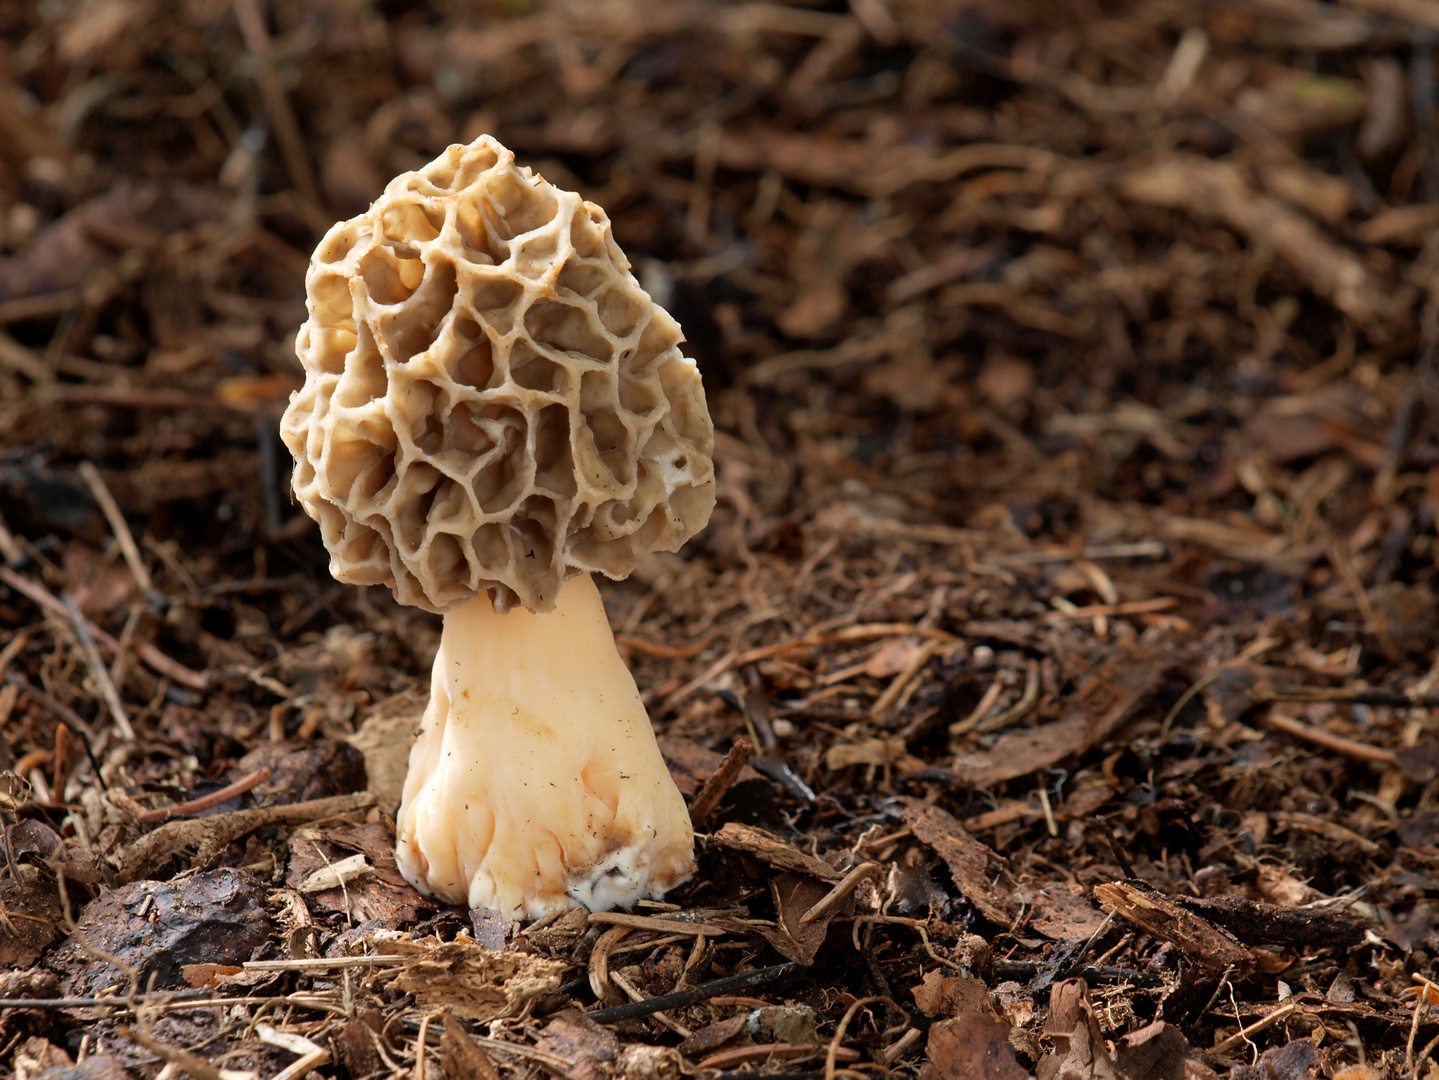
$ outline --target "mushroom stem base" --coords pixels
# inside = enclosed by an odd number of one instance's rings
[[[411,757],[398,819],[397,861],[404,877],[422,891],[456,903],[491,908],[514,918],[532,918],[579,903],[596,911],[662,894],[687,878],[694,870],[692,827],[682,798],[667,770],[633,679],[618,654],[597,588],[587,574],[565,583],[554,611],[541,615],[520,609],[498,616],[484,594],[447,614],[432,677],[432,695]]]

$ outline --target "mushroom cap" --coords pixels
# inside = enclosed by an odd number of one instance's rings
[[[399,601],[443,614],[488,589],[500,613],[517,603],[538,613],[553,609],[563,579],[588,570],[623,579],[649,550],[675,550],[705,525],[714,504],[713,431],[697,366],[680,352],[681,328],[636,282],[602,209],[516,165],[512,152],[485,135],[468,146],[452,145],[426,167],[395,178],[366,213],[333,226],[315,250],[307,276],[307,317],[295,345],[307,377],[282,417],[281,435],[296,461],[292,484],[303,509],[319,523],[337,581],[390,587]]]

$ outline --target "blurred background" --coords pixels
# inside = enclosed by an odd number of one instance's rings
[[[310,249],[332,221],[362,211],[388,180],[453,143],[491,132],[550,180],[604,205],[642,283],[682,321],[718,421],[720,502],[712,527],[679,558],[659,557],[608,596],[622,633],[696,644],[686,656],[639,648],[633,657],[649,700],[666,703],[717,649],[838,619],[928,619],[1048,655],[1047,702],[1117,642],[1232,656],[1267,633],[1310,666],[1357,674],[1426,668],[1434,640],[1434,516],[1439,500],[1434,354],[1439,215],[1434,66],[1439,5],[1435,0],[864,0],[792,3],[612,0],[407,4],[344,0],[0,0],[0,556],[115,634],[154,641],[195,670],[225,672],[232,694],[215,696],[131,664],[119,689],[143,719],[195,707],[243,732],[296,730],[305,711],[274,699],[308,684],[288,657],[338,623],[364,632],[335,670],[360,706],[408,686],[433,655],[436,620],[330,581],[317,531],[292,503],[275,420],[301,374],[292,351]],[[95,716],[101,692],[38,632],[4,658],[76,714]],[[1040,614],[1124,603],[1152,604],[1064,645],[1020,624]],[[31,625],[32,602],[3,591],[0,623]],[[976,677],[949,692],[961,714],[989,682]],[[54,716],[22,701],[16,714],[43,731]],[[694,731],[724,710],[690,699]]]

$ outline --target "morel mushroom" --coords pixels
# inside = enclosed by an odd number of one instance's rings
[[[406,878],[427,894],[528,919],[578,902],[596,910],[661,895],[693,873],[693,833],[683,801],[666,769],[632,677],[619,657],[591,572],[623,579],[649,550],[676,550],[705,524],[714,504],[713,433],[696,364],[682,355],[680,327],[638,286],[600,208],[522,168],[496,140],[484,136],[392,181],[367,213],[334,226],[317,247],[307,278],[308,316],[296,343],[307,377],[283,416],[282,436],[296,459],[293,486],[301,505],[319,524],[338,581],[390,587],[399,600],[445,615],[430,701],[410,761],[398,822],[398,863]]]

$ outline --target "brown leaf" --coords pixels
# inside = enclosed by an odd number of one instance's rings
[[[373,1037],[383,1028],[383,1019],[379,1009],[369,1008],[360,1012],[358,1016],[344,1025],[333,1039],[334,1050],[340,1062],[352,1076],[366,1076],[378,1070],[382,1064]]]
[[[1275,1047],[1265,1051],[1254,1065],[1238,1065],[1230,1073],[1231,1080],[1309,1080],[1316,1075],[1316,1056],[1314,1044],[1301,1038],[1282,1047]]]
[[[1117,729],[1156,688],[1169,664],[1162,660],[1123,659],[1106,663],[1080,687],[1060,720],[1003,736],[987,751],[958,758],[953,769],[960,783],[973,787],[988,787],[1046,768],[1089,749]]]
[[[1050,1016],[1044,1030],[1053,1040],[1055,1048],[1039,1062],[1036,1071],[1037,1080],[1122,1080],[1106,1049],[1104,1040],[1088,996],[1087,988],[1082,980],[1073,979],[1056,983],[1051,990]]]
[[[770,881],[770,888],[775,900],[778,915],[776,931],[761,931],[774,948],[789,960],[807,965],[812,964],[827,935],[830,922],[836,914],[852,909],[852,901],[848,898],[825,915],[807,924],[800,922],[801,917],[829,892],[829,888],[806,875],[787,872]]]
[[[239,966],[210,963],[197,963],[181,965],[181,974],[186,984],[193,988],[213,988],[219,986],[227,977],[242,973],[245,969]]]
[[[1054,940],[1074,944],[1088,940],[1103,924],[1105,916],[1081,895],[1075,895],[1066,884],[1060,883],[1047,888],[1035,890],[1030,898],[1031,912],[1027,925],[1039,933]]]
[[[1157,1021],[1123,1036],[1116,1047],[1115,1054],[1117,1067],[1126,1080],[1184,1080],[1188,1043],[1181,1031],[1174,1026],[1163,1021]]]
[[[442,1072],[446,1080],[500,1080],[500,1074],[485,1050],[471,1038],[451,1012],[447,1011],[444,1017],[444,1028],[441,1038],[441,1062]]]
[[[1010,1025],[985,1008],[976,1008],[961,1013],[953,1019],[940,1022],[930,1028],[927,1045],[927,1061],[921,1072],[921,1080],[1031,1080],[1030,1075],[1019,1063],[1009,1040]]]
[[[933,849],[946,863],[957,888],[984,917],[999,925],[1008,927],[1014,920],[1014,906],[1012,896],[998,894],[996,886],[991,884],[994,867],[1004,867],[1004,860],[989,848],[972,837],[955,818],[939,808],[926,805],[916,798],[903,799],[902,819],[918,839]]]

